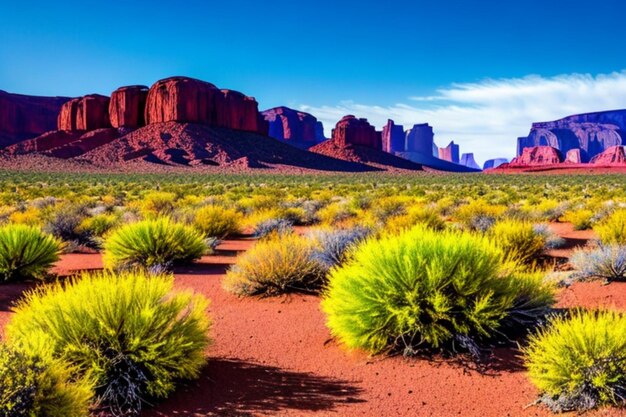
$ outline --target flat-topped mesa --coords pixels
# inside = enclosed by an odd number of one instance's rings
[[[581,114],[570,116],[554,121],[533,123],[528,136],[518,138],[518,145],[517,156],[521,155],[524,148],[538,146],[551,146],[558,149],[564,154],[573,149],[580,149],[583,162],[587,159],[599,154],[608,148],[626,143],[626,110],[613,110],[600,112]]]
[[[381,135],[382,143],[382,151],[393,153],[394,152],[405,152],[405,143],[406,135],[405,137],[404,127],[401,125],[396,125],[392,119],[388,119],[387,124],[383,127]]]
[[[181,122],[199,123],[214,126],[260,133],[264,133],[265,127],[258,111],[258,105],[255,99],[233,90],[221,90],[211,83],[187,77],[171,77],[156,82],[149,90],[146,101],[145,118],[147,124],[159,123],[172,121]]]
[[[416,124],[406,133],[406,152],[416,152],[425,155],[431,155],[433,151],[434,136],[433,129],[428,123]],[[458,161],[458,151],[457,153],[457,163]]]
[[[439,159],[440,159],[459,164],[460,160],[459,155],[459,145],[454,143],[452,140],[446,147],[439,148]]]
[[[71,131],[87,131],[111,127],[108,110],[110,101],[109,97],[96,94],[92,94],[70,100],[62,106],[58,116],[57,123],[58,130]]]
[[[305,148],[312,146],[325,140],[323,133],[323,125],[312,115],[308,113],[292,109],[284,106],[280,106],[262,111],[262,115],[269,125],[269,136],[281,141],[284,141],[295,146]]]
[[[340,120],[332,131],[332,139],[337,146],[344,147],[351,145],[357,145],[379,150],[382,150],[381,137],[380,132],[376,131],[374,126],[370,125],[366,118],[359,119],[352,115],[347,115]]]
[[[605,165],[622,164],[626,164],[626,155],[624,150],[624,146],[614,146],[607,149],[603,152],[599,154],[592,158],[590,162],[597,165]]]
[[[135,128],[141,127],[145,125],[145,119],[144,114],[147,95],[149,90],[147,86],[137,85],[135,86],[127,86],[116,89],[111,95],[109,106],[109,115],[111,125],[116,128],[122,127]]]
[[[508,163],[510,161],[506,158],[496,158],[492,159],[486,160],[483,166],[483,170],[496,168],[501,165],[505,163]]]
[[[512,166],[525,166],[548,165],[560,164],[563,160],[561,152],[556,148],[549,146],[536,146],[538,147],[526,148],[524,149],[522,155],[513,159],[509,165]]]
[[[472,153],[463,153],[460,160],[460,164],[468,167],[480,170],[480,166],[477,164],[474,158],[474,154]]]

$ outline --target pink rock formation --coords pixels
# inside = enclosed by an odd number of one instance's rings
[[[295,110],[282,106],[262,111],[261,113],[269,124],[269,136],[301,148],[307,148],[312,146],[325,140],[323,133],[323,126],[315,117],[308,113]]]
[[[232,90],[221,90],[210,83],[195,79],[184,77],[170,77],[156,82],[149,90],[146,101],[145,118],[147,124],[167,122],[169,121],[199,123],[219,127],[263,133],[266,128],[259,116],[257,103],[255,99]]]
[[[388,118],[387,124],[383,127],[381,135],[382,139],[382,151],[393,153],[394,152],[401,152],[405,151],[405,136],[404,127],[401,125],[395,125],[394,121]]]
[[[123,127],[137,128],[145,125],[144,115],[146,99],[148,92],[148,87],[144,86],[128,86],[119,88],[112,93],[109,105],[109,115],[111,125],[116,128]]]
[[[581,152],[582,151],[578,148],[574,149],[572,149],[567,152],[565,159],[565,163],[579,164],[582,163]]]
[[[559,164],[563,159],[559,150],[553,147],[547,146],[538,146],[530,148],[524,148],[522,155],[513,159],[509,165],[513,166],[546,165]]]
[[[382,150],[380,133],[376,131],[374,126],[370,125],[366,118],[359,119],[352,115],[347,115],[340,120],[332,131],[332,140],[337,146],[344,147],[351,145],[357,145],[375,149]]]
[[[452,140],[447,147],[439,148],[439,159],[440,159],[458,164],[460,162],[459,153],[459,145],[455,144]]]
[[[22,140],[32,138],[55,128],[58,114],[63,104],[70,99],[66,97],[42,97],[13,94],[0,90],[0,146],[7,146]]]
[[[603,152],[595,156],[591,161],[591,163],[599,165],[622,164],[626,164],[626,156],[623,146],[614,146],[607,149]]]
[[[58,116],[58,129],[67,131],[82,130],[86,131],[110,127],[109,115],[108,111],[110,98],[97,94],[93,94],[78,98],[73,99],[64,104]]]

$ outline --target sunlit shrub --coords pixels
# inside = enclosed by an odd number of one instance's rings
[[[385,227],[385,231],[392,233],[398,233],[406,229],[409,229],[419,224],[425,225],[427,227],[436,230],[443,230],[445,227],[445,221],[433,210],[420,206],[416,206],[409,209],[406,214],[389,218]]]
[[[537,232],[532,223],[513,220],[503,220],[494,224],[490,229],[488,234],[498,246],[502,248],[506,258],[517,263],[529,265],[536,261],[539,256],[543,253],[545,245],[545,240],[544,236]]]
[[[617,210],[594,226],[593,229],[597,234],[602,243],[606,245],[615,244],[622,245],[626,245],[626,210]]]
[[[204,351],[208,344],[209,321],[205,312],[208,303],[203,297],[186,292],[173,292],[173,276],[151,275],[140,272],[129,272],[118,275],[109,273],[83,274],[81,278],[65,284],[57,284],[32,291],[18,304],[7,328],[8,341],[30,348],[40,343],[42,335],[47,335],[46,343],[55,359],[64,361],[75,367],[75,378],[85,378],[93,383],[97,403],[114,416],[138,415],[140,409],[153,398],[162,398],[172,393],[179,378],[195,378],[205,361]]]
[[[400,235],[368,240],[358,246],[348,263],[330,272],[322,304],[331,333],[349,348],[360,348],[375,353],[391,350],[403,350],[406,355],[425,348],[453,350],[455,344],[477,354],[477,345],[501,331],[503,326],[527,324],[542,317],[553,302],[553,287],[530,275],[517,276],[510,265],[506,264],[504,252],[489,239],[481,236],[452,231],[438,232],[422,227],[417,227]]]
[[[224,283],[224,288],[229,291],[238,295],[276,295],[288,292],[299,291],[318,291],[323,281],[323,272],[317,262],[312,258],[314,251],[314,242],[310,240],[292,233],[270,235],[267,239],[257,242],[254,247],[238,257],[236,263],[227,273]]]
[[[593,211],[585,209],[580,209],[578,210],[568,211],[564,213],[563,220],[569,222],[573,224],[575,230],[585,230],[590,229],[592,225],[592,221],[595,214]]]
[[[465,205],[459,206],[454,214],[455,219],[468,229],[484,231],[489,227],[497,220],[501,218],[507,207],[488,204],[481,200],[476,200]]]
[[[7,225],[0,227],[0,281],[9,281],[44,277],[51,266],[58,260],[61,247],[60,242],[50,235],[43,232],[39,229],[31,226],[21,225]]]
[[[213,205],[208,205],[197,210],[194,217],[193,224],[207,236],[221,238],[223,238],[241,233],[241,229],[242,215],[235,210]]]
[[[7,417],[87,417],[89,413],[89,406],[92,395],[92,385],[83,378],[73,379],[71,373],[71,368],[62,361],[53,359],[49,347],[37,343],[27,351],[15,346],[0,345],[0,416]]]
[[[289,221],[285,219],[279,218],[277,219],[269,219],[259,223],[254,229],[253,234],[254,237],[261,239],[269,236],[289,234],[293,232],[293,224]]]
[[[174,208],[176,200],[176,194],[168,192],[154,191],[143,196],[140,203],[140,210],[144,216],[149,217],[163,216],[171,214]]]
[[[174,222],[168,218],[158,218],[154,220],[147,220],[122,226],[111,233],[106,239],[103,245],[104,249],[103,259],[106,267],[115,269],[144,268],[169,269],[174,265],[192,261],[201,257],[208,250],[203,235],[193,227]]]
[[[80,233],[84,233],[94,237],[102,237],[107,232],[116,226],[119,221],[119,217],[114,214],[108,214],[104,213],[102,214],[98,214],[85,218],[78,226],[77,231]]]
[[[37,226],[42,224],[41,214],[40,210],[33,206],[32,206],[23,211],[17,210],[13,212],[8,216],[8,220],[10,223],[31,225],[32,226]]]
[[[626,317],[621,313],[610,311],[588,312],[577,311],[569,317],[557,317],[551,320],[548,326],[530,338],[529,345],[524,351],[530,379],[543,395],[540,400],[556,412],[560,412],[576,410],[583,411],[602,405],[624,405],[626,394]]]
[[[344,201],[340,202],[334,202],[327,205],[318,210],[317,216],[322,224],[327,225],[338,225],[347,220],[356,216],[357,213],[355,209],[352,208]]]

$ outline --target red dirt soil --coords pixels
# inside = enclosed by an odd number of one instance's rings
[[[552,416],[548,410],[539,406],[525,407],[535,400],[537,393],[528,380],[514,349],[504,348],[496,350],[492,367],[483,375],[450,361],[385,357],[370,357],[360,352],[348,352],[331,340],[317,296],[297,295],[265,299],[236,297],[221,289],[221,282],[227,269],[236,259],[235,254],[247,249],[255,242],[250,239],[239,239],[224,242],[218,249],[217,256],[203,257],[199,262],[175,270],[177,288],[192,288],[211,299],[210,312],[213,322],[211,333],[214,342],[208,351],[209,361],[198,380],[182,384],[173,396],[142,415],[151,417],[180,416],[332,416],[341,417],[364,416],[461,416],[465,417]],[[559,307],[592,306],[613,306],[626,309],[626,284],[577,283],[559,294]],[[7,284],[0,286],[0,326],[4,327],[9,317],[8,307],[32,284]],[[66,272],[99,267],[99,255],[64,255],[56,270]],[[592,412],[589,416],[626,416],[626,411],[605,409]],[[567,226],[559,226],[563,231],[568,234]]]

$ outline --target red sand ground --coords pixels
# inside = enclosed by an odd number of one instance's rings
[[[509,348],[496,350],[495,365],[484,374],[469,370],[457,364],[435,360],[371,357],[359,352],[347,352],[330,339],[319,304],[319,297],[298,295],[264,299],[238,298],[227,293],[221,287],[221,281],[228,266],[236,260],[234,254],[252,246],[253,240],[224,241],[216,256],[204,257],[200,262],[175,270],[177,287],[193,289],[211,298],[210,314],[213,320],[211,335],[214,341],[209,351],[209,361],[199,380],[184,384],[171,398],[144,414],[151,417],[178,416],[332,416],[341,417],[364,416],[462,416],[466,417],[549,416],[548,410],[537,406],[526,408],[538,394],[528,381],[514,350]],[[560,293],[559,307],[588,306],[613,306],[626,309],[626,284],[578,283]],[[58,272],[96,268],[100,265],[99,255],[64,255],[57,268]],[[0,327],[4,326],[8,318],[10,305],[30,284],[12,284],[0,286]],[[587,414],[591,416],[624,416],[626,411],[606,409]],[[574,233],[565,225],[552,225],[567,237]]]

